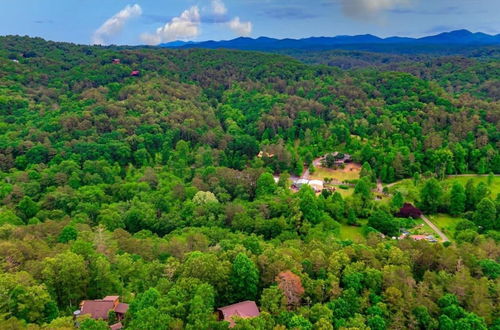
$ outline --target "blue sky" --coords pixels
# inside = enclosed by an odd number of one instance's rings
[[[384,37],[393,35],[408,36],[420,36],[462,28],[494,34],[500,33],[500,0],[131,0],[0,0],[0,35],[12,34],[37,36],[56,41],[67,41],[86,44],[92,43],[105,44],[153,44],[175,40],[215,40],[230,39],[240,36],[265,36],[281,38],[299,38],[313,36],[351,35],[369,33]]]

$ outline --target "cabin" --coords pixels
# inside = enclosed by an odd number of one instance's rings
[[[121,62],[121,60],[116,58],[112,60],[112,63],[115,64],[120,64]]]
[[[83,315],[88,314],[94,319],[108,320],[108,316],[111,311],[115,312],[118,321],[122,321],[124,319],[130,305],[119,302],[119,296],[107,296],[102,299],[92,300],[85,300],[80,303],[80,310],[74,315]],[[117,326],[116,324],[112,326]]]
[[[423,212],[411,204],[409,203],[405,203],[398,213],[395,214],[396,217],[403,218],[415,218],[413,219],[419,218],[422,216]]]
[[[258,317],[260,314],[258,307],[254,301],[243,301],[229,306],[221,307],[217,309],[219,321],[226,321],[230,323],[229,327],[232,328],[235,326],[235,319],[232,317],[247,318]]]
[[[131,76],[139,76],[140,75],[140,71],[136,70],[135,70],[131,72]]]

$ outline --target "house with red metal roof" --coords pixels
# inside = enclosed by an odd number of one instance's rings
[[[127,313],[129,306],[128,304],[122,303],[119,300],[119,296],[107,296],[102,299],[90,300],[85,300],[81,302],[80,306],[80,310],[78,315],[90,315],[93,319],[97,319],[108,320],[110,312],[114,312],[116,315],[118,321],[122,321]],[[122,327],[121,323],[118,323],[111,326],[112,329],[121,329]]]
[[[229,327],[231,328],[235,326],[235,319],[239,317],[240,318],[247,318],[258,317],[260,314],[258,307],[254,301],[243,301],[229,306],[221,307],[217,309],[218,315],[220,321],[224,320],[230,323]]]

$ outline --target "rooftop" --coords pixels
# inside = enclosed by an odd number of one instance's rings
[[[242,302],[227,306],[218,308],[218,311],[221,312],[224,320],[230,322],[230,327],[234,327],[235,325],[234,321],[232,317],[235,316],[239,317],[244,318],[256,317],[260,315],[259,309],[254,301],[244,301]]]

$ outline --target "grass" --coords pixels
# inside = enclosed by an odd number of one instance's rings
[[[445,214],[437,214],[428,217],[431,222],[432,222],[444,232],[450,239],[454,236],[457,223],[462,219],[457,217],[453,217],[449,215]]]
[[[347,164],[345,169],[332,169],[320,167],[317,167],[315,173],[310,175],[312,179],[320,180],[324,180],[324,178],[331,178],[343,182],[347,180],[355,180],[359,179],[361,166],[358,164],[350,163],[352,164]]]
[[[351,240],[354,242],[362,242],[366,240],[362,234],[362,230],[361,227],[349,226],[350,225],[341,224],[340,233],[340,238],[344,240]]]
[[[409,230],[412,234],[425,234],[432,235],[438,237],[437,233],[422,220],[421,219],[417,219],[413,222],[415,222],[415,227],[413,228]],[[419,227],[417,226],[421,226],[419,229],[415,230],[414,228]]]
[[[353,188],[345,189],[338,188],[338,185],[336,188],[336,192],[339,192],[341,194],[343,198],[348,197],[353,195],[354,191],[354,189]]]

